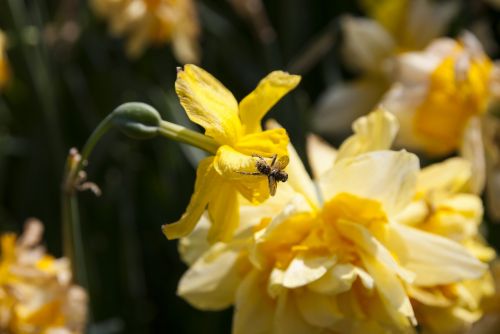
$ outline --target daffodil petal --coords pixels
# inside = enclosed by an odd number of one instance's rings
[[[236,263],[239,256],[239,249],[231,249],[227,244],[217,243],[190,267],[188,271],[183,275],[178,285],[177,294],[183,298],[195,307],[204,310],[220,310],[228,307],[233,303],[237,287],[240,282],[240,278]]]
[[[218,174],[226,179],[235,181],[240,180],[245,180],[248,182],[258,182],[259,179],[267,178],[263,175],[248,175],[243,173],[258,172],[256,166],[257,158],[242,153],[227,145],[222,145],[217,151],[217,153],[214,159],[214,167]]]
[[[377,261],[377,257],[362,253],[362,260],[368,272],[373,278],[375,282],[375,287],[379,292],[390,315],[396,309],[399,315],[392,315],[397,322],[401,322],[401,326],[405,326],[409,318],[413,325],[416,325],[416,321],[412,306],[404,288],[399,278],[391,273],[385,265]]]
[[[415,280],[413,284],[421,286],[429,286],[447,284],[466,279],[475,279],[483,275],[487,267],[468,252],[466,248],[455,242],[440,236],[435,235],[412,228],[404,225],[394,224],[392,228],[411,248],[406,255],[404,266],[407,269],[415,273]]]
[[[436,163],[422,169],[418,175],[417,184],[417,191],[425,194],[430,192],[434,192],[438,191],[448,193],[453,193],[464,190],[471,177],[471,165],[467,160],[458,157],[454,157],[439,163]]]
[[[347,137],[350,133],[351,124],[358,118],[363,116],[370,112],[379,102],[389,87],[389,82],[385,83],[383,77],[377,76],[367,76],[349,82],[336,84],[328,88],[320,97],[315,107],[312,123],[315,130],[321,133],[328,134],[332,134],[339,137]]]
[[[236,294],[234,315],[233,320],[232,333],[237,334],[271,333],[274,313],[273,303],[271,299],[265,294],[265,290],[261,288],[261,284],[258,270],[254,270],[247,275],[239,286]]]
[[[302,255],[296,257],[292,260],[284,274],[283,283],[284,286],[291,289],[306,285],[322,277],[337,261],[336,257],[328,256],[312,256]]]
[[[319,201],[317,189],[305,168],[300,157],[291,143],[288,146],[289,164],[286,170],[288,174],[288,184],[296,191],[305,197],[313,208],[319,206]],[[282,128],[280,124],[273,120],[269,120],[266,124],[267,128],[275,129]]]
[[[180,239],[178,245],[178,250],[181,258],[186,264],[191,265],[207,251],[208,251],[211,245],[207,240],[208,231],[211,223],[207,215],[203,214],[197,224],[193,231],[187,236]]]
[[[231,239],[236,229],[239,225],[239,203],[237,190],[231,182],[222,181],[217,184],[217,190],[213,193],[208,206],[208,210],[212,223],[212,225],[208,233],[208,241],[212,243],[214,242],[221,241],[227,242]]]
[[[372,277],[362,269],[351,264],[348,263],[344,264],[337,264],[332,268],[323,276],[319,279],[309,284],[308,288],[313,291],[321,294],[332,295],[336,295],[349,290],[355,280],[359,277],[363,285],[366,289],[371,290],[374,285],[374,281]]]
[[[348,193],[364,198],[372,199],[380,201],[383,205],[387,214],[391,215],[400,211],[409,204],[414,195],[419,164],[418,158],[413,154],[408,153],[404,151],[397,152],[391,151],[377,151],[364,154],[351,158],[346,158],[336,163],[334,167],[319,180],[319,185],[324,197],[325,201],[329,200],[339,193]]]
[[[185,213],[183,215],[179,221],[171,224],[166,224],[162,226],[162,230],[168,239],[176,239],[187,235],[192,232],[198,222],[211,198],[216,191],[216,188],[221,179],[217,174],[212,165],[214,159],[213,157],[209,157],[202,160],[198,166],[196,180],[193,193]]]
[[[206,131],[206,135],[212,137],[221,144],[234,144],[240,135],[242,130],[238,114],[238,105],[233,95],[216,79],[206,71],[194,65],[185,65],[183,70],[179,70],[175,86],[176,91],[182,105],[191,121],[203,127]]]
[[[329,297],[325,295],[316,293],[312,291],[305,290],[300,296],[296,298],[298,308],[305,320],[310,323],[321,328],[327,328],[333,325],[338,321],[343,319],[345,316],[340,311],[336,303],[336,299]]]
[[[273,334],[295,334],[314,333],[318,333],[319,329],[315,328],[304,320],[297,307],[296,299],[292,292],[285,290],[278,298],[275,316],[273,323]]]
[[[322,139],[318,136],[311,134],[307,136],[306,145],[307,155],[309,164],[311,168],[314,179],[319,179],[321,175],[322,175],[332,167],[337,155],[337,150]]]
[[[336,157],[336,161],[339,161],[344,158],[349,157],[353,157],[365,153],[373,151],[390,149],[393,141],[398,131],[399,126],[395,116],[381,108],[379,108],[368,115],[357,119],[352,126],[354,134],[345,141],[340,147]]]
[[[464,131],[462,142],[460,148],[460,155],[470,162],[472,173],[474,177],[470,179],[469,186],[470,190],[475,194],[481,194],[485,186],[486,180],[486,161],[481,125],[480,121],[478,117],[473,117],[468,123]]]
[[[342,17],[341,24],[344,35],[344,41],[342,51],[344,60],[353,68],[358,70],[375,72],[381,70],[382,61],[390,56],[394,52],[395,42],[390,33],[381,25],[377,21],[365,18],[355,18],[350,16]]]
[[[240,118],[246,134],[257,132],[261,131],[261,121],[265,114],[285,95],[297,86],[300,81],[300,76],[295,75],[291,75],[285,72],[279,71],[273,71],[263,79],[259,83],[255,90],[245,97],[239,104]]]
[[[400,266],[389,250],[379,241],[364,227],[359,224],[341,220],[338,223],[338,227],[344,238],[350,240],[366,253],[375,258],[377,262],[384,265],[386,271],[390,271],[392,276],[398,276],[403,280],[411,284],[415,278],[413,273]]]
[[[269,158],[275,154],[280,157],[288,154],[287,150],[287,146],[289,143],[289,138],[285,129],[281,128],[274,129],[248,134],[242,137],[234,146],[236,150],[249,156],[254,155],[260,155],[264,157]]]

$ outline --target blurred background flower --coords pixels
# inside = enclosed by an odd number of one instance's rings
[[[159,44],[171,42],[176,58],[182,63],[198,63],[200,55],[198,40],[200,30],[196,10],[193,0],[91,0],[93,7],[98,14],[106,18],[109,22],[111,33],[118,36],[124,36],[128,37],[127,52],[133,58],[139,57],[150,44]]]
[[[84,333],[87,319],[87,295],[84,289],[72,283],[72,275],[68,259],[62,258],[57,259],[47,253],[40,243],[44,227],[41,222],[33,219],[26,222],[23,234],[18,238],[13,233],[6,233],[0,236],[1,249],[0,266],[0,328],[3,333],[23,333],[27,334],[44,333],[60,333],[75,334]]]

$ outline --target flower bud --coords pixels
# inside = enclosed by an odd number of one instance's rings
[[[133,102],[120,105],[113,111],[112,124],[115,126],[128,136],[135,139],[148,139],[157,135],[157,131],[161,121],[161,117],[157,110],[145,103]]]

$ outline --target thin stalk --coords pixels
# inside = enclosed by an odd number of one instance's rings
[[[217,149],[220,145],[210,138],[198,132],[193,131],[177,124],[172,123],[162,120],[158,129],[158,133],[163,136],[170,139],[188,144],[192,146],[197,147],[213,155],[217,154],[216,153]]]

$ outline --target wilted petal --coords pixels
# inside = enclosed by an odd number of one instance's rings
[[[279,71],[274,71],[261,80],[255,90],[248,95],[240,102],[239,106],[240,114],[239,114],[245,133],[247,134],[261,131],[261,121],[265,114],[285,95],[297,86],[300,81],[300,76],[295,75],[291,75],[285,72]]]
[[[469,121],[464,131],[463,137],[460,149],[460,153],[463,158],[470,162],[471,170],[473,176],[470,180],[469,186],[471,191],[476,194],[481,194],[485,186],[486,180],[486,162],[485,153],[482,135],[481,123],[479,117],[472,117]]]
[[[205,128],[207,135],[212,137],[221,144],[233,144],[240,135],[242,131],[238,113],[238,105],[233,95],[216,79],[206,71],[194,65],[185,65],[183,70],[179,70],[175,85],[176,91],[182,105],[191,121]]]

